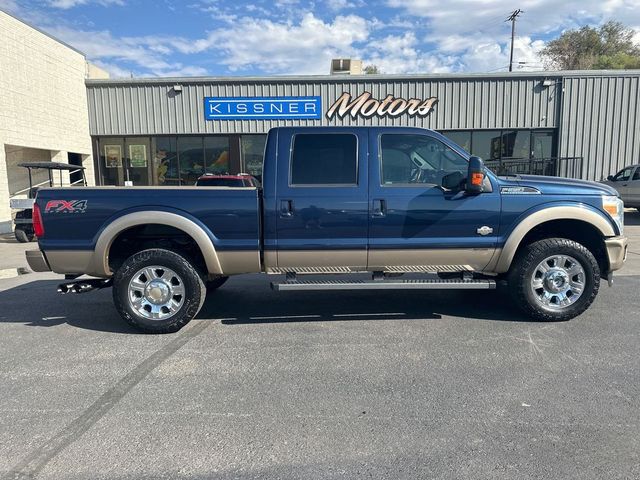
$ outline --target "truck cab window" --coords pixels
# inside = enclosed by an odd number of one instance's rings
[[[297,134],[293,141],[293,150],[291,158],[291,164],[290,185],[357,185],[357,138],[351,134]]]
[[[633,171],[633,167],[627,167],[619,172],[614,176],[613,181],[626,181],[630,179],[632,171]]]
[[[456,171],[465,174],[467,169],[467,161],[456,152],[438,139],[425,135],[399,134],[381,135],[381,172],[383,185],[422,184],[440,184],[444,176]]]

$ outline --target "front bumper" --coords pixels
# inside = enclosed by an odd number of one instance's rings
[[[627,247],[628,241],[626,236],[617,236],[604,239],[609,263],[609,271],[611,272],[621,269],[626,259],[627,253]]]
[[[42,251],[38,250],[29,250],[25,252],[26,259],[29,266],[34,272],[46,272],[51,270],[44,255]]]

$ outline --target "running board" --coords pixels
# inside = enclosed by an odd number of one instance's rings
[[[487,290],[496,288],[496,282],[492,280],[481,279],[475,280],[447,279],[428,279],[424,280],[406,280],[362,281],[355,280],[343,281],[287,281],[280,283],[271,282],[272,289],[278,291],[304,291],[327,290],[384,290],[407,289],[437,290],[448,289],[454,290],[459,289]]]

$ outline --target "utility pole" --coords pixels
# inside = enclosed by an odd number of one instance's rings
[[[512,26],[511,31],[511,40],[510,55],[509,72],[512,72],[513,64],[514,41],[515,33],[515,25],[517,17],[523,12],[519,9],[515,9],[505,21],[511,21]]]

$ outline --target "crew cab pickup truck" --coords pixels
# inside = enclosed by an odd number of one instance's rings
[[[175,332],[193,318],[202,306],[208,289],[218,288],[229,276],[252,273],[280,274],[272,284],[274,290],[397,289],[490,289],[505,284],[520,307],[533,318],[549,321],[568,320],[584,312],[594,300],[602,278],[609,280],[625,261],[627,240],[623,235],[623,203],[613,188],[602,184],[550,177],[522,176],[496,177],[483,163],[437,132],[415,128],[389,127],[283,127],[270,130],[265,149],[262,187],[150,187],[44,188],[37,193],[33,217],[39,248],[26,254],[33,271],[51,271],[67,275],[60,292],[83,292],[112,285],[114,305],[125,321],[149,332]],[[76,280],[82,273],[97,278]],[[322,274],[309,281],[305,274]]]

